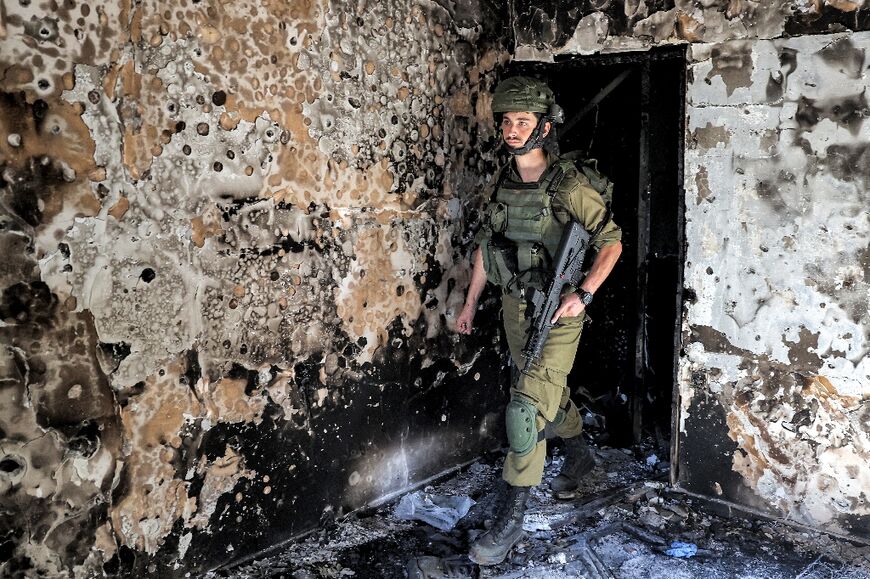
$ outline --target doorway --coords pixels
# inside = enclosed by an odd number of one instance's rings
[[[683,174],[684,118],[686,60],[684,47],[670,47],[647,52],[571,57],[548,64],[515,62],[507,73],[536,76],[548,82],[567,118],[559,135],[561,153],[580,151],[584,157],[597,159],[599,170],[614,182],[613,218],[623,231],[623,253],[616,267],[599,291],[589,309],[590,322],[585,327],[578,356],[569,378],[573,398],[583,412],[588,431],[601,443],[617,447],[637,446],[645,436],[654,436],[661,448],[670,448],[680,333],[684,256],[684,207]]]

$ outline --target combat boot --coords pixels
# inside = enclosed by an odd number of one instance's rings
[[[530,487],[520,487],[510,486],[506,498],[505,504],[498,517],[494,522],[492,527],[480,537],[471,547],[469,557],[472,561],[482,566],[495,565],[503,562],[511,549],[523,536],[523,522],[527,499],[530,493]]]
[[[581,479],[594,468],[595,464],[593,454],[583,439],[581,435],[564,440],[565,460],[559,474],[550,483],[551,490],[555,492],[569,491],[576,489]]]

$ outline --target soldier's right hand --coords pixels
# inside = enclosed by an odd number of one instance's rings
[[[455,326],[458,333],[467,335],[472,333],[473,326],[473,321],[475,314],[475,310],[476,308],[466,305],[458,317],[457,317]]]

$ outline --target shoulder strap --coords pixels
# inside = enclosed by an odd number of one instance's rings
[[[491,193],[490,201],[493,201],[498,192],[505,180],[510,169],[510,163],[508,162],[500,171],[498,176],[495,182],[495,185]]]
[[[575,170],[579,170],[575,161],[571,159],[561,158],[555,162],[544,176],[542,180],[547,184],[546,192],[551,199],[554,197],[566,176],[566,167],[574,168]],[[511,165],[507,164],[500,171],[495,183],[490,199],[494,199],[498,191],[502,186],[507,178],[508,173]],[[516,186],[526,188],[533,188],[536,186],[531,183],[528,184],[522,183]],[[609,213],[610,207],[609,202],[605,199]],[[585,171],[582,172],[586,175]]]
[[[552,199],[555,195],[565,176],[565,172],[560,163],[554,164],[554,173],[547,187],[547,194]]]
[[[551,176],[547,189],[548,194],[551,199],[554,197],[566,175],[566,168],[575,167],[574,162],[569,159],[559,158],[553,165],[552,169],[550,171]]]

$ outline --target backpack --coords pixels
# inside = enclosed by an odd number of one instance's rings
[[[561,159],[572,161],[577,169],[586,176],[589,181],[591,186],[600,194],[604,202],[608,212],[608,221],[610,216],[613,195],[614,183],[605,175],[598,170],[598,163],[597,159],[583,157],[581,151],[573,151],[560,156]]]

